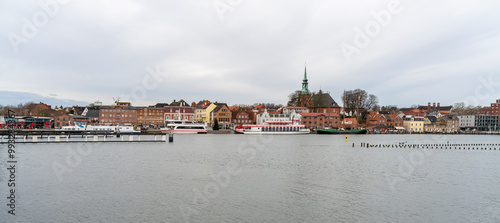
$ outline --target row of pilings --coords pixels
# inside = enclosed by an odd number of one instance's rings
[[[439,149],[472,150],[491,150],[496,151],[496,150],[500,151],[500,144],[463,144],[457,143],[449,144],[451,143],[442,144],[436,143],[438,144],[409,144],[405,143],[391,144],[379,144],[361,143],[361,147],[372,148],[396,148],[419,149]],[[353,148],[355,145],[353,142]]]

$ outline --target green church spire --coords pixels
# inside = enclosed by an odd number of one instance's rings
[[[301,94],[311,94],[310,90],[308,88],[308,84],[307,73],[306,68],[305,66],[304,76],[302,84],[302,87]]]

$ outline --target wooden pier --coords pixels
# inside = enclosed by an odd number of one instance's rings
[[[159,133],[139,133],[127,134],[121,133],[121,134],[105,132],[73,132],[69,133],[53,131],[15,131],[11,136],[5,131],[0,131],[0,144],[7,144],[11,138],[8,137],[14,137],[15,143],[76,143],[99,142],[167,142],[167,136],[169,135],[169,141],[173,143],[173,135]]]

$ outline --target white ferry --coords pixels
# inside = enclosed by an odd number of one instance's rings
[[[274,114],[268,113],[267,109],[262,113],[257,115],[256,119],[257,123],[256,125],[245,125],[237,126],[234,131],[241,134],[272,134],[281,135],[306,134],[310,134],[310,129],[306,128],[305,125],[300,125],[301,115],[293,111],[289,114]]]
[[[242,125],[235,128],[235,133],[246,134],[277,134],[275,135],[281,134],[285,135],[302,134],[309,134],[310,130],[303,125],[294,124],[286,122],[282,122],[280,123],[269,124],[259,125]]]
[[[168,123],[166,128],[162,128],[159,130],[165,133],[188,134],[205,134],[207,133],[207,129],[205,124],[199,124],[192,122],[184,121],[181,120],[177,121],[172,121]]]
[[[88,125],[76,125],[72,126],[64,126],[57,130],[59,131],[66,132],[98,132],[119,133],[140,133],[140,131],[136,130],[135,130],[133,126],[115,126],[107,125],[99,126],[101,125],[96,126]]]

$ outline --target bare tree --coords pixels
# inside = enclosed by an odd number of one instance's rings
[[[345,91],[343,95],[344,105],[346,111],[355,111],[359,106],[359,108],[369,110],[373,108],[378,105],[378,97],[372,94],[368,94],[365,90],[357,89],[356,89],[354,90]]]

